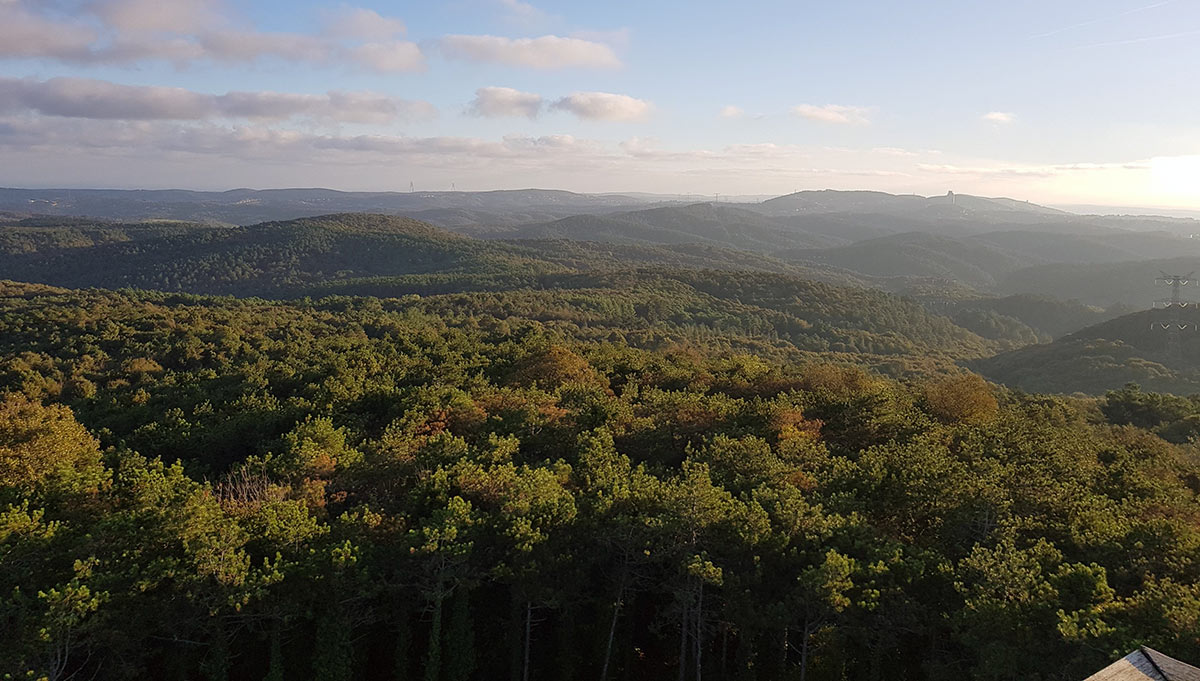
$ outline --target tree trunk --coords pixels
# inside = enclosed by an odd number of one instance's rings
[[[425,681],[439,681],[441,669],[441,624],[444,595],[439,587],[434,605],[426,666],[424,677]]]
[[[790,643],[789,640],[789,628],[786,626],[783,627],[780,652],[780,671],[782,674],[786,667]]]
[[[703,581],[699,581],[698,591],[694,635],[695,675],[695,681],[701,681],[702,669],[703,622],[703,597],[704,593]]]
[[[626,571],[622,570],[617,597],[614,604],[603,662],[600,681],[607,681],[613,645],[619,616],[623,603],[626,575]]]
[[[532,625],[532,605],[531,601],[526,601],[525,629],[524,648],[523,681],[529,681],[530,665],[531,631]]]
[[[678,681],[685,681],[686,673],[688,631],[689,627],[689,599],[690,594],[687,594],[682,605],[680,642],[679,655]]]
[[[808,618],[806,616],[803,631],[803,639],[801,649],[801,668],[800,681],[805,681],[807,666],[809,644],[809,640],[811,635]]]
[[[728,644],[729,628],[728,623],[722,623],[722,630],[721,663],[721,678],[724,681],[728,678],[728,668],[727,664],[728,660]]]
[[[524,637],[523,612],[523,601],[518,600],[518,595],[515,591],[510,591],[510,608],[509,625],[507,629],[509,656],[509,681],[521,681],[523,658]]]
[[[282,622],[277,618],[272,620],[269,636],[268,671],[264,681],[284,681],[285,675],[282,648]]]

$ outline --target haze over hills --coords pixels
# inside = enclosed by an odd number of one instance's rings
[[[508,224],[521,216],[554,217],[635,210],[657,204],[689,205],[697,202],[687,196],[638,193],[584,194],[558,190],[531,189],[486,191],[350,192],[316,188],[268,189],[235,189],[222,192],[179,190],[38,189],[0,188],[0,212],[105,218],[125,220],[173,219],[244,224],[341,212],[367,212],[406,215],[444,224],[435,218],[443,214],[447,224],[483,224],[496,219]],[[1008,198],[988,198],[964,195],[924,197],[880,192],[823,190],[799,192],[761,201],[739,201],[737,206],[775,217],[787,218],[842,215],[866,216],[877,222],[887,219],[909,221],[888,231],[919,231],[915,224],[926,224],[933,230],[990,231],[984,224],[1042,225],[1047,229],[1065,225],[1071,229],[1124,221],[1126,229],[1164,229],[1183,233],[1200,232],[1194,220],[1140,217],[1083,216]]]
[[[772,252],[787,248],[822,247],[847,243],[848,239],[832,235],[806,232],[752,210],[748,205],[700,203],[690,205],[662,207],[634,211],[570,217],[544,224],[526,226],[498,234],[507,238],[538,239],[550,238],[628,243],[706,243],[745,250]]]
[[[1032,392],[1083,392],[1097,394],[1120,388],[1128,383],[1135,383],[1148,390],[1181,394],[1200,393],[1200,313],[1194,307],[1180,312],[1180,320],[1189,327],[1179,331],[1180,349],[1177,356],[1169,349],[1167,332],[1157,325],[1172,317],[1166,310],[1144,310],[1088,327],[1045,345],[1034,345],[971,362],[971,366],[988,378]]]
[[[81,215],[124,220],[173,219],[251,224],[271,220],[289,219],[341,212],[367,212],[393,214],[423,213],[437,215],[431,211],[461,211],[470,214],[493,217],[512,213],[561,216],[610,210],[647,203],[648,199],[608,194],[581,194],[567,191],[534,189],[473,192],[348,192],[317,188],[256,190],[238,189],[221,192],[178,190],[30,189],[0,189],[0,211],[53,215]]]
[[[66,194],[54,210],[69,211],[83,203],[111,213],[143,215],[142,223],[50,215],[32,216],[14,208],[60,194],[0,190],[7,212],[0,220],[0,267],[8,278],[71,287],[142,288],[184,292],[266,296],[450,294],[477,291],[608,289],[623,281],[660,290],[666,282],[638,268],[771,273],[791,278],[900,293],[974,338],[960,356],[980,357],[1044,343],[1147,305],[1164,293],[1152,284],[1159,270],[1200,270],[1200,241],[1184,237],[1195,221],[1152,217],[1084,217],[1019,201],[965,195],[926,197],[869,192],[807,191],[754,203],[672,203],[655,196],[592,195],[536,190],[496,192],[360,193],[297,189],[211,193],[182,191],[132,192],[95,190]],[[453,233],[413,218],[347,214],[230,226],[232,222],[260,213],[318,212],[330,205],[374,206],[442,221]],[[1083,386],[1108,385],[1124,370],[1097,364]],[[786,314],[778,300],[750,316]],[[580,273],[602,273],[617,279],[579,279]],[[170,216],[199,216],[208,222],[186,222]],[[993,377],[1016,375],[992,370]]]

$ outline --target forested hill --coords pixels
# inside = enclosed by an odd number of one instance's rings
[[[1179,312],[1180,319],[1190,327],[1178,331],[1179,351],[1177,355],[1168,347],[1169,331],[1161,327],[1174,318],[1168,310],[1144,310],[1089,327],[1045,345],[1034,345],[973,362],[972,366],[990,379],[1026,390],[1040,392],[1086,392],[1096,394],[1119,388],[1128,383],[1136,383],[1148,389],[1185,395],[1200,393],[1200,332],[1195,329],[1200,320],[1200,309],[1188,308]]]
[[[0,255],[7,277],[65,287],[133,288],[192,293],[269,297],[345,295],[395,296],[472,293],[475,301],[492,300],[490,314],[500,315],[499,306],[510,306],[513,315],[538,319],[544,316],[595,318],[618,332],[668,324],[678,332],[733,335],[745,342],[773,344],[806,352],[829,351],[871,356],[868,363],[880,365],[880,357],[896,357],[902,366],[930,366],[958,359],[986,356],[1019,343],[1020,335],[991,334],[986,340],[906,300],[875,290],[817,284],[809,276],[856,284],[853,275],[791,265],[763,256],[750,259],[745,253],[700,246],[606,246],[573,242],[496,242],[472,239],[405,218],[352,214],[231,228],[197,229],[150,239],[103,243],[87,248],[63,247]],[[650,267],[631,268],[639,259]]]
[[[288,303],[150,292],[66,291],[40,285],[0,283],[0,661],[17,678],[311,680],[656,679],[660,678],[957,681],[1078,680],[1139,643],[1200,659],[1200,517],[1193,453],[1138,427],[1158,403],[1184,414],[1161,396],[1134,394],[1104,403],[1009,394],[962,374],[898,382],[828,362],[834,355],[774,359],[738,350],[725,326],[744,318],[744,304],[805,305],[832,323],[849,312],[821,286],[786,285],[770,277],[710,281],[703,273],[685,273],[662,283],[675,288],[644,310],[617,290],[467,294],[399,299],[337,297]],[[684,285],[720,301],[740,301],[722,317],[687,309]],[[649,311],[665,320],[639,331],[597,321]]]
[[[680,243],[705,243],[743,250],[771,252],[786,249],[832,246],[847,242],[844,237],[807,232],[745,207],[706,203],[692,205],[663,207],[631,212],[574,216],[543,224],[525,226],[497,235],[507,238],[550,238],[625,243],[675,244]]]
[[[0,256],[7,277],[71,287],[137,288],[246,295],[267,295],[283,293],[298,286],[351,276],[393,275],[431,272],[462,273],[502,269],[534,272],[564,270],[512,247],[482,242],[439,229],[422,222],[390,216],[347,214],[221,229],[199,229],[151,239],[100,244],[88,249],[66,248]]]
[[[448,276],[497,275],[519,278],[542,273],[621,268],[636,264],[718,269],[761,270],[793,273],[841,283],[864,285],[864,278],[828,267],[790,264],[767,256],[693,243],[668,246],[551,241],[494,242],[465,237],[412,219],[381,215],[341,214],[239,227],[216,227],[183,223],[151,223],[150,227],[116,223],[85,228],[72,224],[0,225],[0,269],[8,278],[71,287],[136,288],[222,294],[272,296],[293,294],[300,288],[337,280],[437,273]]]

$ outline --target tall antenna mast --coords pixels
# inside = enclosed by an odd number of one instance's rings
[[[1181,317],[1181,312],[1188,307],[1197,307],[1197,303],[1183,298],[1181,294],[1182,287],[1194,283],[1195,271],[1182,275],[1171,275],[1160,271],[1161,276],[1155,279],[1156,284],[1169,284],[1171,288],[1171,298],[1155,300],[1154,309],[1164,309],[1167,313],[1151,323],[1151,328],[1166,332],[1165,354],[1168,360],[1177,365],[1182,363],[1181,332],[1188,329],[1197,330],[1197,323],[1184,321]]]

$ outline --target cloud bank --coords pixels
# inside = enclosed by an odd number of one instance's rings
[[[626,95],[601,92],[576,92],[555,101],[550,108],[571,113],[582,119],[604,121],[635,121],[647,118],[653,107],[649,102]]]
[[[106,0],[84,4],[77,16],[53,14],[55,3],[29,3],[11,0],[0,3],[0,58],[43,58],[79,65],[115,65],[167,60],[180,66],[205,60],[227,63],[245,63],[268,57],[324,66],[342,64],[383,72],[412,72],[424,70],[427,61],[418,44],[400,39],[406,29],[400,20],[382,16],[373,10],[346,7],[324,15],[324,28],[317,34],[267,32],[248,27],[226,15],[227,5],[216,0]]]
[[[501,87],[484,87],[476,90],[475,97],[468,105],[467,110],[471,115],[490,118],[505,117],[519,117],[536,118],[542,109],[543,99],[541,95],[534,93],[522,92],[513,88]]]
[[[809,104],[801,104],[792,108],[792,114],[810,120],[826,123],[844,125],[866,125],[870,123],[868,116],[869,111],[866,107],[830,104],[821,106]]]
[[[452,35],[442,38],[438,43],[440,50],[447,58],[482,63],[488,63],[545,70],[567,68],[612,68],[621,66],[621,62],[611,47],[602,43],[583,39],[547,35],[535,38],[511,38],[488,35]]]
[[[322,95],[269,92],[231,92],[219,95],[196,92],[179,88],[122,85],[101,80],[77,78],[57,78],[46,80],[0,78],[0,113],[33,112],[47,116],[96,119],[201,121],[223,118],[271,120],[307,118],[330,122],[371,123],[387,123],[436,115],[436,108],[426,102],[405,100],[368,92],[332,91]]]

